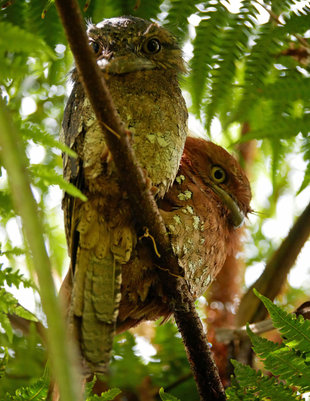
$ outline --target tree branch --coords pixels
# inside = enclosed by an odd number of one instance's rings
[[[134,216],[141,227],[148,227],[150,232],[155,239],[163,263],[175,274],[180,274],[180,270],[177,260],[173,255],[168,235],[165,226],[153,197],[147,187],[142,169],[139,168],[130,144],[130,137],[119,117],[115,108],[110,94],[101,72],[97,66],[94,55],[90,48],[86,34],[83,28],[83,22],[80,10],[75,0],[56,0],[56,5],[64,26],[69,43],[76,61],[76,65],[85,88],[87,94],[97,118],[103,128],[108,126],[119,135],[115,135],[108,130],[103,130],[105,140],[113,157],[122,185],[128,194]],[[210,355],[206,338],[200,321],[194,306],[192,297],[184,280],[162,271],[159,271],[167,294],[170,298],[176,321],[187,349],[190,363],[192,367],[201,399],[211,401],[227,399],[220,381],[216,367]]]
[[[57,297],[51,271],[50,261],[45,248],[42,225],[39,216],[36,203],[30,188],[30,183],[27,172],[27,165],[25,153],[20,135],[15,128],[8,110],[0,96],[0,146],[1,158],[6,169],[14,203],[17,210],[22,219],[24,231],[28,242],[30,251],[32,255],[33,265],[38,276],[40,294],[43,308],[47,318],[48,328],[47,335],[49,355],[53,368],[55,377],[58,384],[64,401],[76,401],[81,399],[81,394],[77,392],[76,381],[78,376],[75,367],[73,353],[66,338],[65,324]]]
[[[278,249],[267,263],[264,271],[257,281],[250,287],[242,299],[237,314],[237,321],[239,326],[243,325],[247,322],[255,322],[263,320],[267,314],[266,310],[257,297],[253,294],[253,288],[255,288],[262,294],[272,300],[278,295],[285,281],[290,270],[293,266],[297,257],[310,234],[310,202],[302,214],[299,217]]]

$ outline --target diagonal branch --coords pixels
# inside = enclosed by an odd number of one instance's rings
[[[170,272],[176,273],[180,272],[177,260],[173,255],[168,235],[165,226],[153,197],[147,187],[143,172],[138,166],[132,149],[130,145],[130,137],[119,117],[115,108],[110,94],[101,72],[97,66],[94,55],[90,48],[86,34],[83,28],[83,22],[80,10],[76,0],[56,0],[56,6],[60,15],[78,70],[83,82],[85,89],[97,118],[103,129],[107,125],[118,134],[117,136],[108,130],[102,130],[105,140],[113,157],[121,182],[129,197],[134,216],[140,225],[148,227],[150,232],[155,239],[164,264],[170,268]],[[189,360],[193,371],[201,399],[206,401],[225,400],[225,394],[209,349],[202,325],[195,308],[192,297],[184,280],[162,271],[160,273],[167,294],[171,300],[174,315],[187,350]]]
[[[290,270],[293,266],[297,257],[310,234],[310,202],[303,212],[299,217],[291,229],[289,233],[280,246],[267,263],[264,271],[257,281],[250,287],[242,299],[237,315],[237,321],[240,326],[248,322],[256,322],[264,319],[267,313],[260,301],[253,293],[253,288],[256,288],[258,291],[272,300],[278,295],[285,281]]]

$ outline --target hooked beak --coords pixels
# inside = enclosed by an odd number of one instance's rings
[[[115,74],[124,74],[132,72],[140,71],[145,70],[150,70],[156,68],[155,64],[150,60],[144,57],[139,57],[133,54],[130,55],[118,56],[114,58],[102,58],[96,61],[98,65],[102,71],[108,74],[114,75]]]
[[[234,199],[221,188],[217,185],[213,183],[212,182],[211,186],[214,191],[221,199],[226,206],[230,211],[230,218],[234,226],[234,228],[238,228],[243,224],[245,217],[244,211],[240,210],[240,209],[238,205]]]

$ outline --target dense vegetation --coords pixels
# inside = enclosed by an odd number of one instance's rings
[[[310,114],[310,46],[309,42],[310,4],[293,0],[240,1],[240,9],[233,9],[234,2],[214,0],[199,2],[184,0],[122,0],[106,1],[92,0],[88,5],[80,1],[85,18],[96,22],[108,17],[129,14],[156,20],[170,29],[179,39],[188,62],[188,74],[181,80],[191,117],[191,128],[236,152],[250,177],[254,195],[253,208],[258,213],[249,217],[242,256],[230,263],[230,269],[239,280],[236,285],[225,279],[225,268],[217,284],[207,295],[208,306],[203,298],[196,304],[205,320],[207,313],[211,332],[220,320],[225,324],[239,325],[264,319],[265,311],[251,290],[244,283],[244,275],[267,266],[254,286],[263,294],[273,299],[277,296],[289,312],[306,300],[310,292],[306,285],[293,288],[287,278],[307,237],[310,224],[306,206],[309,200],[310,160],[309,118]],[[54,275],[59,278],[67,269],[66,247],[60,207],[62,189],[80,197],[77,190],[62,180],[60,151],[68,151],[58,141],[63,110],[69,90],[68,76],[73,60],[53,2],[0,0],[0,92],[0,136],[12,123],[27,154],[27,170],[44,230],[44,238]],[[38,324],[25,327],[20,321],[8,318],[16,315],[29,320],[45,322],[38,291],[37,276],[24,234],[27,230],[14,207],[6,171],[2,166],[0,182],[0,231],[1,249],[0,284],[0,400],[42,400],[46,396],[48,377],[45,348],[38,333]],[[161,387],[181,400],[199,400],[180,337],[172,322],[162,326],[145,325],[133,333],[127,333],[116,338],[110,377],[104,379],[101,390],[120,388],[126,400],[155,400]],[[265,368],[283,381],[281,386],[272,386],[277,382],[235,362],[236,377],[227,393],[231,400],[273,400],[300,399],[287,385],[294,385],[294,391],[309,392],[309,374],[308,361],[310,348],[308,323],[287,316],[263,299],[284,339],[284,345],[275,344],[249,333],[257,354],[265,360]],[[36,303],[33,316],[18,303],[12,291],[23,306],[27,294],[34,292]],[[150,360],[142,359],[139,344],[148,340],[153,347]],[[298,236],[287,236],[297,216],[306,211],[299,220]],[[227,349],[213,346],[219,357],[230,358]],[[221,372],[224,382],[228,383],[230,374]],[[287,256],[281,259],[281,253],[275,250],[284,248]],[[163,400],[175,399],[160,391]],[[106,395],[104,399],[113,399],[117,391]],[[298,337],[296,332],[308,333],[304,338]],[[286,216],[278,231],[273,229]],[[41,286],[39,291],[42,295],[47,289]],[[288,370],[281,371],[282,363]],[[236,301],[241,298],[239,310]]]

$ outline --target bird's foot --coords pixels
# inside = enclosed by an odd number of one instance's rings
[[[142,171],[145,179],[146,185],[148,190],[150,190],[151,194],[155,197],[157,194],[159,190],[156,186],[153,185],[152,181],[149,177],[146,169],[142,168]]]

